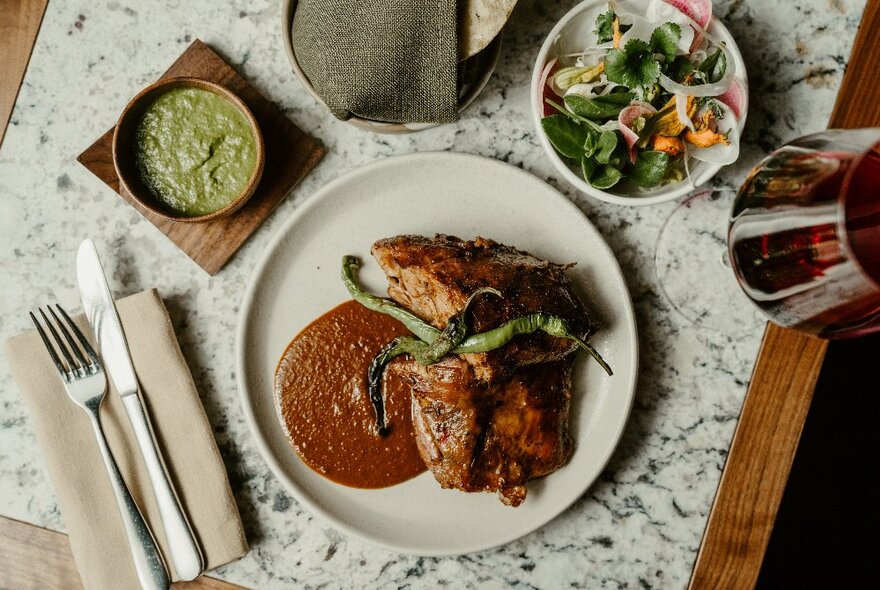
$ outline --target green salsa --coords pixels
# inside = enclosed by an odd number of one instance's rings
[[[135,135],[135,154],[137,167],[143,182],[150,191],[170,212],[187,217],[206,215],[225,207],[241,193],[253,173],[256,162],[256,140],[245,116],[226,99],[208,91],[196,88],[175,88],[163,94],[146,108],[138,124]]]

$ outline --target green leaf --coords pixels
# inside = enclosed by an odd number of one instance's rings
[[[609,165],[605,165],[590,179],[590,183],[593,187],[601,190],[605,190],[615,185],[622,178],[622,173],[617,169]]]
[[[628,105],[635,96],[631,93],[617,93],[604,96],[598,96],[591,99],[577,94],[570,94],[565,96],[564,100],[569,109],[577,115],[586,118],[593,120],[603,120],[615,119],[623,108]]]
[[[651,48],[648,43],[637,39],[631,39],[626,44],[623,50],[613,49],[608,52],[605,59],[605,70],[608,80],[632,89],[649,87],[658,80],[660,73],[660,65],[655,59]]]
[[[720,80],[725,75],[727,64],[724,52],[719,48],[705,58],[697,67],[697,71],[701,73],[705,76],[705,81],[709,83],[714,83]]]
[[[666,63],[672,62],[674,60],[678,44],[681,37],[681,31],[680,26],[674,23],[668,22],[661,25],[654,30],[650,39],[650,45],[654,53],[659,53],[664,56]]]
[[[636,185],[647,188],[656,186],[661,182],[666,174],[670,161],[670,157],[666,152],[649,150],[640,152],[635,163],[628,170],[628,176]]]
[[[607,165],[618,143],[618,135],[616,131],[606,130],[599,136],[598,145],[598,152],[595,156],[596,161],[600,164]]]
[[[599,141],[600,135],[595,132],[591,131],[587,135],[583,148],[584,148],[584,156],[587,158],[592,158],[599,146]]]
[[[606,12],[599,15],[596,20],[596,26],[595,31],[598,43],[605,43],[613,40],[613,31],[612,22],[616,14],[611,10]]]
[[[598,167],[598,163],[593,158],[584,156],[581,161],[582,171],[585,180],[586,180],[588,183]]]
[[[552,145],[561,155],[580,160],[584,153],[584,146],[588,130],[577,122],[563,115],[550,115],[541,120],[542,127]]]
[[[677,82],[682,83],[687,75],[693,71],[694,65],[687,56],[677,56],[666,68],[666,75]]]

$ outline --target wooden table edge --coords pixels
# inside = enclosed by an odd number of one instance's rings
[[[828,343],[808,335],[768,324],[758,355],[753,374],[688,586],[692,590],[708,588],[747,589],[755,586],[806,419]],[[829,124],[829,128],[854,128],[880,125],[880,101],[859,99],[880,95],[880,34],[880,0],[868,0]]]
[[[0,588],[13,588],[23,590],[30,588],[43,590],[54,588],[64,588],[68,590],[77,590],[83,588],[79,582],[79,575],[66,534],[0,515]],[[177,582],[171,585],[172,590],[247,590],[247,588],[215,578],[203,575],[190,582]]]
[[[0,147],[2,147],[7,127],[10,121],[18,95],[26,73],[47,6],[49,0],[20,0],[14,4],[15,8],[5,5],[6,10],[0,11],[0,31],[9,31],[7,35],[0,35],[0,56],[4,56],[5,65],[9,68],[0,79]]]

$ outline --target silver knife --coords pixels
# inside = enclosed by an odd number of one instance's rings
[[[170,554],[170,558],[179,579],[189,581],[198,577],[204,568],[203,556],[168,476],[166,467],[157,446],[148,415],[142,401],[137,378],[131,360],[127,344],[94,242],[86,238],[79,247],[77,258],[77,278],[85,313],[96,337],[100,354],[117,391],[121,397],[145,464],[157,503]]]

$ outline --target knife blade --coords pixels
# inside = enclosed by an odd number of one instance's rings
[[[138,394],[138,384],[121,323],[117,314],[103,269],[94,242],[90,239],[85,239],[80,246],[77,257],[77,278],[84,310],[98,342],[102,359],[120,396],[125,397]]]
[[[205,569],[203,556],[168,475],[166,467],[155,440],[155,436],[142,400],[138,382],[121,322],[117,313],[101,262],[94,243],[90,238],[80,244],[77,256],[77,279],[85,313],[97,340],[98,348],[108,374],[121,397],[154,492],[170,555],[170,559],[179,580],[188,581],[195,579]]]

